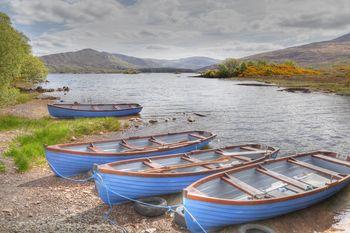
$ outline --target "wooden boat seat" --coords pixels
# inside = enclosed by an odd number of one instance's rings
[[[262,166],[258,166],[256,169],[256,171],[272,177],[283,182],[298,188],[306,191],[312,188],[311,186],[295,179],[289,177],[273,171],[269,170]]]
[[[99,150],[96,146],[91,143],[90,144],[87,148],[88,149],[93,152],[101,152],[101,150]]]
[[[249,151],[254,151],[259,150],[259,149],[249,146],[242,146],[241,149]]]
[[[182,164],[178,164],[174,165],[164,166],[160,168],[157,168],[145,170],[143,172],[149,173],[156,172],[164,172],[173,170],[177,169],[193,167],[200,166],[204,167],[208,169],[214,169],[209,165],[213,165],[210,163],[214,163],[221,162],[218,160],[210,160],[208,161],[197,160],[193,158],[186,155],[185,155],[180,158],[182,159],[191,162],[191,163]],[[195,160],[196,162],[194,162]],[[198,162],[196,161],[200,161]],[[210,166],[207,166],[208,165]]]
[[[128,149],[133,149],[136,147],[134,147],[129,144],[123,139],[122,138],[120,145],[121,145],[127,148]]]
[[[221,150],[217,150],[219,154],[221,154],[227,156],[241,156],[248,155],[263,154],[267,153],[270,151],[262,150],[248,151],[232,152],[226,152]]]
[[[155,148],[149,147],[136,147],[127,143],[126,141],[122,139],[120,143],[120,145],[128,149],[126,151],[130,152],[132,151],[136,151],[153,149]]]
[[[181,159],[194,163],[199,163],[204,162],[206,161],[200,160],[201,159],[191,157],[186,154],[185,155],[181,157]],[[215,169],[216,167],[215,165],[209,164],[203,164],[205,165],[200,165],[208,169]]]
[[[287,185],[286,188],[296,193],[301,193],[305,191],[303,190],[291,185]]]
[[[244,156],[245,155],[261,154],[265,153],[267,151],[255,151],[243,152],[239,152],[227,153],[221,150],[220,150],[215,151],[215,152],[224,156],[235,158],[242,161],[248,162],[252,161],[252,159],[248,157]]]
[[[331,178],[336,177],[334,178],[340,179],[344,178],[338,173],[324,168],[301,161],[293,158],[290,158],[286,161],[303,167],[322,173],[331,176]]]
[[[257,199],[266,197],[266,193],[244,182],[234,177],[229,175],[230,174],[225,173],[224,176],[221,177],[222,180],[228,184],[238,189],[252,197]]]
[[[155,162],[150,159],[147,159],[143,161],[144,164],[152,168],[154,168],[158,169],[164,167],[160,164]]]
[[[350,167],[350,162],[344,161],[331,157],[322,155],[323,154],[315,154],[311,156],[313,157],[327,161],[338,164],[343,165],[349,167]]]
[[[206,139],[206,137],[196,134],[192,133],[188,135],[190,135],[190,136],[200,139]]]
[[[169,143],[166,143],[153,137],[152,135],[149,140],[149,141],[157,144],[163,146],[167,145]]]

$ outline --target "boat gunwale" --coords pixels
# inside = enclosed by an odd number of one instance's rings
[[[275,197],[267,199],[242,200],[238,200],[219,198],[206,196],[198,194],[196,187],[197,186],[219,177],[223,176],[226,173],[230,173],[229,174],[256,167],[272,163],[299,157],[311,155],[319,153],[326,153],[331,157],[336,157],[337,153],[332,152],[323,150],[317,150],[319,151],[314,151],[296,154],[276,159],[270,159],[263,162],[251,164],[241,167],[235,168],[211,175],[203,178],[193,183],[184,189],[183,193],[183,197],[187,199],[205,202],[216,204],[227,205],[247,205],[245,206],[258,205],[269,204],[279,202],[287,201],[300,198],[322,192],[333,187],[343,184],[345,182],[350,181],[350,173],[342,178],[322,187],[283,197]],[[344,165],[345,164],[339,164]]]
[[[170,146],[164,147],[165,146],[149,147],[144,150],[127,151],[121,152],[105,152],[79,151],[61,148],[63,147],[72,146],[87,145],[89,144],[110,142],[117,141],[115,142],[122,140],[123,138],[116,139],[110,140],[101,140],[89,142],[74,143],[58,144],[50,146],[45,146],[45,149],[48,151],[63,153],[68,153],[74,155],[97,156],[123,156],[136,155],[141,153],[143,154],[166,151],[193,145],[201,143],[212,139],[216,137],[217,135],[213,133],[206,131],[195,130],[193,131],[188,131],[172,133],[152,135],[146,136],[136,136],[123,139],[126,140],[130,140],[147,138],[161,136],[174,135],[183,134],[187,134],[195,132],[207,133],[210,135],[204,139],[198,139],[194,141],[187,141],[183,143],[172,143],[168,145]]]
[[[99,165],[97,167],[98,172],[106,174],[123,176],[152,177],[156,178],[171,177],[175,177],[190,176],[206,174],[211,173],[215,173],[228,170],[237,167],[239,167],[261,162],[269,158],[270,156],[279,152],[279,148],[271,146],[267,147],[274,150],[269,153],[264,153],[265,155],[258,159],[254,160],[250,162],[246,162],[228,167],[219,168],[193,172],[163,173],[154,173],[150,172],[148,173],[136,171],[122,171],[112,168],[112,166],[134,162],[140,162],[145,160],[147,158],[139,158],[120,161],[113,162],[105,164]],[[237,145],[227,146],[222,148],[202,150],[197,150],[186,153],[180,153],[169,155],[164,156],[164,155],[156,156],[149,158],[153,161],[154,160],[168,158],[180,157],[186,154],[187,155],[200,154],[215,151],[219,149],[230,149],[234,148],[248,146],[261,145],[263,144],[243,144],[241,145]],[[196,163],[193,163],[193,166],[196,166]]]
[[[126,103],[118,104],[119,103],[113,104],[64,104],[54,103],[52,104],[47,104],[48,107],[52,107],[62,109],[73,111],[93,112],[114,112],[130,110],[137,109],[143,109],[143,106],[139,104],[135,103],[129,103],[131,104]],[[109,106],[122,105],[135,105],[135,107],[132,107],[124,109],[105,109],[107,110],[91,109],[87,110],[81,109],[76,109],[60,106],[58,105],[63,105],[80,106],[100,106],[105,105]]]

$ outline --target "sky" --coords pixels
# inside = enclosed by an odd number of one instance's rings
[[[120,53],[133,56],[172,59],[191,56],[206,56],[221,59],[231,57],[238,58],[259,53],[312,42],[331,39],[350,32],[350,0],[344,0],[198,0],[0,0],[0,11],[7,13],[11,17],[14,27],[29,37],[35,55],[44,55],[90,48],[111,53]]]

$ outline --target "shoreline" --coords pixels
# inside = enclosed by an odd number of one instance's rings
[[[4,162],[7,169],[4,173],[0,173],[0,184],[2,188],[0,195],[0,204],[3,208],[0,212],[0,232],[36,231],[81,232],[119,232],[114,226],[109,224],[103,216],[109,208],[98,198],[93,182],[81,183],[76,183],[59,178],[54,175],[46,163],[36,166],[24,173],[18,173],[14,166],[12,158],[1,156],[8,144],[20,132],[13,130],[0,132],[0,160]],[[306,209],[277,218],[257,222],[273,229],[277,232],[285,232],[289,230],[289,223],[303,223],[302,219],[311,218],[315,213],[319,213],[309,225],[302,225],[294,226],[294,230],[303,230],[303,232],[312,232],[316,229],[320,232],[342,232],[342,229],[346,229],[347,223],[340,222],[332,225],[329,221],[332,216],[332,209],[328,205],[339,205],[347,201],[347,197],[343,195],[341,200],[336,196],[327,201]],[[132,202],[113,207],[109,218],[125,228],[130,232],[143,233],[172,232],[176,233],[187,232],[172,222],[172,216],[168,215],[152,218],[147,218],[139,215],[134,211]],[[78,137],[75,142],[107,139],[130,135],[140,122],[135,117],[122,119],[130,123],[129,128],[121,131]],[[181,202],[182,194],[162,196],[171,204],[177,204]],[[222,232],[228,232],[237,233],[240,225],[226,227]],[[163,121],[158,121],[160,125],[147,123],[141,119],[143,127],[160,127]],[[41,104],[42,109],[46,109],[45,101],[33,100]],[[17,106],[13,109],[23,110],[23,105]],[[33,102],[27,102],[29,110]],[[325,213],[321,213],[323,209],[330,210]],[[349,188],[342,192],[348,192]],[[189,120],[184,117],[184,121]]]
[[[281,91],[293,90],[289,92],[296,92],[300,91],[306,93],[315,92],[329,94],[334,94],[342,96],[350,96],[350,77],[348,80],[345,78],[337,78],[333,79],[329,77],[302,76],[288,77],[269,76],[259,77],[242,77],[220,78],[210,78],[200,75],[196,76],[191,76],[196,78],[215,79],[231,80],[242,81],[255,81],[264,83],[276,86],[282,88]]]
[[[350,86],[347,87],[338,82],[331,82],[328,80],[323,78],[307,77],[258,77],[254,78],[248,77],[250,78],[229,78],[229,79],[241,81],[256,81],[274,85],[278,87],[283,88],[281,91],[287,91],[292,90],[289,92],[296,92],[300,91],[306,93],[315,92],[327,94],[334,94],[342,96],[350,96]]]

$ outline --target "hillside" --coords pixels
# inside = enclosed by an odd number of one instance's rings
[[[91,49],[78,50],[80,51],[61,53],[43,56],[41,57],[52,73],[93,73],[122,72],[129,69],[138,70],[146,70],[162,68],[165,72],[170,67],[171,72],[178,69],[181,71],[185,69],[188,70],[192,70],[218,63],[220,60],[204,57],[192,57],[179,59],[169,60],[162,59],[140,58],[119,54],[114,54],[105,52],[101,52]]]
[[[280,63],[286,60],[292,60],[303,66],[322,67],[322,66],[340,63],[350,63],[350,33],[332,40],[312,43],[300,46],[297,46],[279,50],[257,54],[243,58],[245,60],[267,60],[267,61]]]

